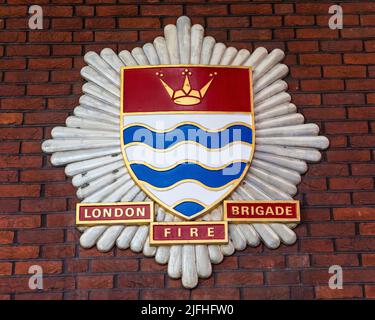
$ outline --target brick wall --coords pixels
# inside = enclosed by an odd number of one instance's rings
[[[0,299],[45,298],[50,299],[151,298],[286,298],[375,298],[375,194],[374,190],[375,156],[375,26],[375,1],[341,1],[344,12],[344,30],[338,31],[327,28],[328,8],[334,1],[231,1],[221,0],[184,2],[177,0],[152,1],[112,0],[37,0],[0,0],[0,167]],[[75,190],[61,168],[53,168],[40,148],[41,141],[50,137],[52,126],[61,125],[77,104],[81,91],[82,80],[79,74],[85,52],[109,47],[117,51],[133,48],[161,34],[163,25],[174,21],[180,14],[188,14],[194,22],[203,24],[216,39],[241,48],[253,49],[259,46],[284,49],[287,55],[285,61],[291,67],[288,81],[293,100],[308,121],[320,124],[321,132],[330,138],[331,146],[320,163],[311,165],[299,188],[298,198],[302,201],[302,224],[296,229],[300,240],[293,246],[270,250],[261,246],[238,253],[214,268],[214,274],[210,279],[201,281],[198,288],[192,291],[182,289],[179,281],[169,279],[165,272],[165,266],[158,266],[152,259],[117,249],[103,255],[95,249],[83,250],[78,245],[79,234],[74,227]],[[33,2],[43,5],[45,30],[29,31],[27,5]],[[32,292],[28,289],[28,267],[34,264],[40,264],[45,270],[44,291]],[[344,268],[344,289],[334,291],[327,288],[328,267],[337,263]]]

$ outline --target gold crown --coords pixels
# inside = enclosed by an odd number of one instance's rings
[[[192,90],[188,75],[189,76],[193,74],[188,70],[190,69],[185,69],[182,73],[183,76],[185,76],[182,89],[176,90],[172,89],[166,82],[161,79],[164,75],[164,74],[160,72],[156,72],[156,74],[169,95],[175,104],[182,105],[193,105],[198,104],[202,100],[211,84],[214,78],[213,78],[218,72],[211,73],[209,77],[213,77],[199,90],[193,89]]]

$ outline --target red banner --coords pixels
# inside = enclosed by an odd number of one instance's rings
[[[274,222],[300,222],[300,214],[299,201],[289,200],[291,201],[274,200],[276,201],[224,201],[224,207],[225,219],[229,221],[241,223],[256,222],[265,222],[269,223]]]
[[[251,112],[251,92],[252,88],[251,81],[251,69],[248,67],[239,67],[233,66],[229,67],[180,65],[181,66],[158,66],[126,67],[122,69],[122,107],[124,113],[145,112],[174,112],[178,111],[205,112]],[[190,103],[183,103],[183,100],[190,98]]]
[[[163,222],[159,223],[152,223],[150,227],[150,244],[170,244],[193,243],[228,243],[228,231],[227,222],[223,221],[217,222],[200,222],[185,222],[167,223]]]
[[[79,203],[76,207],[76,225],[113,224],[141,224],[150,223],[153,216],[153,202],[125,202],[123,203]]]

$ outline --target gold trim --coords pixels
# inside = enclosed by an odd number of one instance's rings
[[[138,66],[132,66],[122,67],[120,71],[121,75],[120,121],[120,137],[121,149],[126,167],[128,170],[130,175],[136,184],[154,201],[169,212],[182,219],[190,221],[217,207],[220,203],[231,194],[245,177],[247,173],[254,155],[255,137],[254,109],[253,98],[252,67],[243,66],[229,66],[207,65],[198,65],[181,64],[177,65],[160,65]],[[124,86],[124,70],[127,69],[152,68],[159,68],[162,67],[199,67],[222,68],[234,68],[247,69],[249,73],[250,97],[250,112],[245,112],[243,113],[251,115],[252,131],[252,147],[251,154],[243,173],[239,179],[238,177],[238,183],[210,206],[190,217],[186,217],[172,208],[166,205],[162,202],[148,190],[144,188],[130,167],[124,147],[123,134],[123,117],[125,113],[123,112]],[[172,114],[181,113],[186,113],[178,110],[172,112],[166,112]],[[231,114],[239,112],[219,112],[222,113]],[[157,114],[157,112],[149,112],[149,114]],[[219,113],[217,112],[201,112],[204,113]],[[192,111],[188,113],[201,113]],[[139,112],[139,114],[147,114],[143,112]],[[135,112],[130,114],[136,114]],[[167,113],[165,112],[159,112],[162,113]]]
[[[262,223],[293,222],[300,222],[300,200],[224,200],[223,204],[224,216],[224,220],[237,224],[253,222]],[[296,204],[296,208],[297,212],[296,214],[296,218],[271,219],[261,218],[242,218],[238,219],[232,218],[228,218],[227,211],[226,203],[258,203],[265,204],[288,203],[292,203]]]
[[[129,225],[138,225],[149,224],[153,221],[154,213],[154,202],[150,201],[145,201],[141,202],[119,202],[97,203],[76,203],[76,226],[85,226],[106,225],[120,225],[124,224]],[[81,221],[79,218],[79,210],[81,207],[98,206],[111,206],[128,205],[133,206],[140,205],[144,205],[146,204],[150,205],[150,219],[144,219],[122,220],[115,220],[97,221],[99,222],[93,221]]]
[[[150,232],[149,238],[150,244],[159,245],[173,245],[185,243],[186,244],[227,244],[229,239],[228,232],[228,222],[224,220],[225,221],[194,221],[172,222],[150,222],[149,234]],[[153,226],[156,225],[174,225],[172,226],[179,225],[199,225],[206,224],[210,225],[214,224],[219,225],[221,224],[224,225],[225,235],[225,239],[221,240],[216,239],[212,240],[204,240],[200,239],[194,240],[177,240],[155,241],[153,239]]]
[[[140,123],[129,124],[123,128],[125,130],[131,127],[136,126],[141,126],[154,132],[159,133],[167,133],[174,130],[178,127],[184,125],[193,125],[204,131],[211,133],[216,133],[227,129],[230,127],[237,125],[241,125],[246,127],[252,130],[253,128],[249,125],[243,122],[237,121],[239,122],[234,122],[223,127],[218,129],[208,129],[201,125],[195,122],[189,121],[185,121],[174,125],[174,126],[164,130],[159,129],[155,129],[148,125]]]

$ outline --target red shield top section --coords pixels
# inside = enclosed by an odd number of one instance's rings
[[[122,107],[124,113],[145,112],[171,112],[182,111],[205,112],[251,112],[252,96],[251,69],[246,67],[214,67],[183,65],[177,66],[128,67],[122,68]]]

